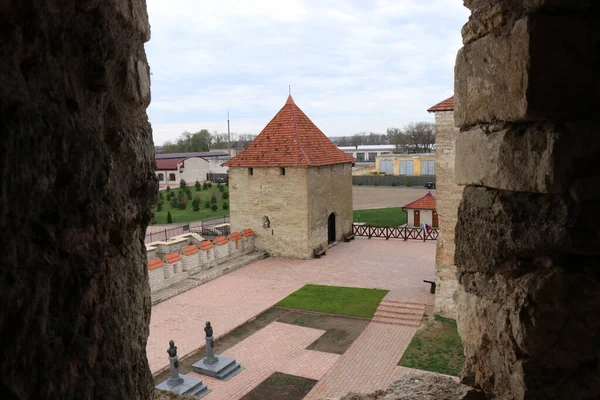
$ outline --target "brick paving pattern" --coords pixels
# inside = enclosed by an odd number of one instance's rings
[[[215,328],[216,338],[220,337],[261,313],[306,283],[387,289],[391,290],[384,300],[407,303],[433,304],[433,297],[423,279],[433,280],[435,275],[434,266],[435,242],[407,241],[359,238],[349,243],[342,243],[328,250],[327,255],[317,260],[264,259],[241,268],[231,273],[181,294],[153,307],[147,350],[151,371],[155,373],[167,367],[166,349],[170,340],[175,340],[181,357],[198,349],[203,343],[205,321],[210,320]],[[402,370],[395,367],[415,331],[413,327],[371,323],[343,356],[305,350],[279,364],[282,372],[316,379],[324,370],[308,371],[306,365],[314,365],[314,357],[325,357],[324,367],[333,358],[340,357],[339,361],[314,388],[326,393],[345,394],[348,390],[333,383],[337,376],[356,390],[380,389],[397,379]],[[243,360],[237,360],[247,369],[228,382],[239,380],[249,385],[247,392],[271,374],[252,372],[248,366],[254,363],[251,356],[245,366]],[[217,380],[213,386],[214,392],[206,399],[221,398],[217,388],[226,384]],[[235,346],[230,351],[252,339],[257,333]],[[350,375],[355,382],[349,383]],[[232,400],[237,398],[230,393]],[[373,370],[365,375],[367,369]]]
[[[290,293],[300,288],[302,283],[234,277],[230,275],[221,276],[217,279],[178,295],[153,307],[147,349],[147,356],[152,374],[156,373],[168,366],[167,350],[170,339],[175,341],[181,358],[203,346],[205,334],[203,330],[205,322],[210,320],[215,329],[215,335],[217,339],[271,307]]]
[[[324,398],[341,396],[350,392],[367,393],[386,388],[408,369],[404,368],[399,369],[398,363],[416,331],[416,327],[406,326],[395,324],[384,324],[372,321],[340,358],[327,374],[315,386],[304,400],[314,400]],[[395,302],[404,297],[400,291],[395,290],[389,292],[382,302]],[[424,307],[419,313],[422,319]]]
[[[280,372],[316,380],[320,380],[334,364],[340,355],[308,350],[304,349],[325,333],[325,331],[288,324],[274,322],[223,353],[223,355],[235,358],[242,366],[244,370],[227,382],[191,372],[190,375],[203,380],[212,392],[205,397],[206,400],[234,400],[242,397],[275,372]]]

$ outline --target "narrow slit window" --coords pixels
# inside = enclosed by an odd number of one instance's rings
[[[254,170],[251,166],[248,170],[249,171],[249,175],[253,175],[254,174]]]
[[[281,167],[280,170],[280,175],[284,175],[282,176],[286,175],[286,172],[285,167]]]

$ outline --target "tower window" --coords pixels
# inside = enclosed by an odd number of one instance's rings
[[[285,167],[281,167],[280,170],[280,175],[286,175],[286,172]]]
[[[248,170],[249,174],[250,175],[254,175],[254,170],[251,166]]]

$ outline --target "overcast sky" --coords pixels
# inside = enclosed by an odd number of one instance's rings
[[[412,121],[434,121],[425,109],[453,94],[453,72],[456,53],[461,46],[460,30],[470,14],[459,0],[147,0],[152,36],[146,47],[152,74],[152,102],[148,111],[153,126],[155,145],[174,139],[185,130],[193,132],[203,128],[227,132],[226,114],[229,109],[232,132],[257,134],[286,102],[289,84],[296,103],[327,136],[348,136],[361,131],[384,133],[388,127],[401,127]]]

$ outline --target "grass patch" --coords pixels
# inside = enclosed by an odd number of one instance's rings
[[[386,290],[358,288],[316,285],[308,284],[279,302],[278,306],[295,309],[328,313],[369,318],[372,318],[375,311],[381,300],[389,292]]]
[[[156,224],[167,224],[167,213],[171,212],[172,223],[191,222],[216,217],[229,215],[229,209],[223,209],[223,205],[226,201],[229,205],[229,199],[223,199],[223,192],[229,193],[229,187],[225,185],[222,193],[215,184],[205,190],[196,191],[193,183],[190,188],[190,192],[191,198],[188,198],[187,206],[183,210],[176,207],[171,207],[170,201],[166,199],[167,191],[160,191],[163,201],[162,210],[158,212],[156,207],[152,211],[155,216]],[[214,211],[206,207],[206,202],[210,200],[213,193],[218,201],[216,203],[218,208]],[[201,202],[199,211],[194,211],[192,202],[197,193]],[[184,191],[179,188],[171,188],[170,191],[175,193],[175,197],[178,198],[179,192]]]
[[[464,360],[463,346],[457,331],[456,321],[435,314],[433,320],[427,322],[425,327],[416,333],[399,363],[402,366],[445,374],[454,376],[458,376],[463,368]]]
[[[241,400],[262,400],[266,399],[273,400],[300,400],[304,398],[317,382],[316,380],[275,372],[251,391],[244,396]]]
[[[399,226],[406,223],[406,213],[399,207],[394,207],[392,208],[386,208],[363,210],[355,210],[353,213],[353,218],[354,222],[363,222],[373,226]]]

